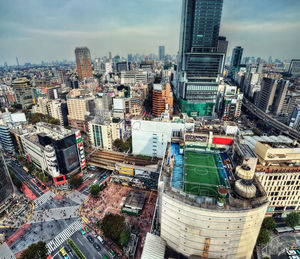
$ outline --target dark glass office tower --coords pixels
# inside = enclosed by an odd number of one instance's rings
[[[233,74],[239,70],[242,58],[243,50],[243,48],[239,46],[238,46],[234,48],[232,52],[231,63],[231,73]]]
[[[218,91],[220,76],[222,76],[224,63],[228,43],[225,37],[219,37],[220,23],[223,4],[223,0],[183,0],[182,11],[180,39],[179,53],[178,58],[177,82],[174,90],[182,112],[186,112],[191,116],[195,116],[212,115],[214,108]]]
[[[5,162],[3,156],[3,155],[0,151],[0,213],[1,213],[7,209],[10,206],[14,192],[14,190],[12,182]]]

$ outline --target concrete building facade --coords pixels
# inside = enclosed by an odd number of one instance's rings
[[[76,63],[77,73],[80,80],[87,78],[93,77],[93,75],[91,63],[91,58],[90,51],[87,47],[83,47],[81,48],[77,48],[75,49]]]

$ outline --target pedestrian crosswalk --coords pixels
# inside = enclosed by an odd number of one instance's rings
[[[52,199],[50,198],[57,196],[51,191],[49,191],[45,193],[41,196],[34,200],[34,204],[36,207],[40,206],[45,203],[50,199]]]
[[[70,226],[60,233],[53,239],[48,243],[47,244],[48,252],[50,253],[54,251],[57,248],[65,241],[69,238],[77,231],[82,227],[83,223],[80,217],[74,222],[70,225]]]
[[[88,199],[88,196],[83,194],[77,190],[74,191],[67,195],[67,197],[74,201],[75,202],[79,204],[81,204]]]

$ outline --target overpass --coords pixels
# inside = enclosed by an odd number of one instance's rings
[[[133,165],[140,166],[154,165],[158,163],[159,159],[158,158],[144,157],[134,156],[130,154],[125,154],[120,152],[110,151],[102,149],[98,149],[93,151],[88,157],[88,165],[90,165],[110,170],[114,170],[115,168],[115,164],[118,163]]]
[[[300,141],[300,134],[294,129],[278,121],[271,116],[267,114],[252,103],[247,99],[244,96],[243,101],[243,106],[248,109],[247,110],[260,119],[264,121],[264,123],[276,129],[282,133],[288,136],[293,139],[295,139],[298,141]]]

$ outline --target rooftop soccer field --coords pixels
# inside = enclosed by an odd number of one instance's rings
[[[205,153],[203,152],[185,151],[184,160],[184,191],[191,194],[205,196],[216,196],[217,190],[216,186],[221,184],[221,183],[216,160],[218,156],[217,154]]]

